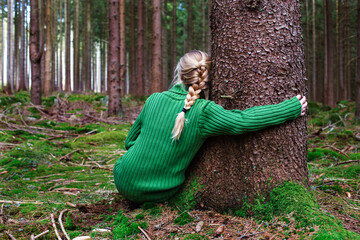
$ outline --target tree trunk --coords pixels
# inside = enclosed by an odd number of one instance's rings
[[[80,75],[80,71],[79,66],[80,68],[79,60],[80,62],[79,47],[79,0],[74,0],[74,23],[73,21],[74,27],[74,68],[73,72],[74,76],[73,75],[74,89],[72,89],[76,92],[78,92],[80,89],[80,78],[79,80]]]
[[[212,69],[210,74],[212,80],[211,99],[227,109],[245,109],[253,106],[279,103],[299,94],[303,95],[307,93],[305,85],[304,52],[302,39],[300,2],[295,0],[288,1],[274,0],[254,3],[245,1],[240,2],[224,1],[220,4],[216,0],[212,5],[211,19],[212,39]],[[308,185],[308,174],[306,158],[307,154],[307,137],[306,118],[302,117],[295,120],[254,133],[250,133],[239,136],[230,136],[213,138],[206,141],[190,168],[192,175],[187,183],[197,180],[200,185],[195,195],[198,204],[217,210],[235,209],[241,207],[245,201],[252,203],[258,194],[267,197],[270,190],[276,185],[288,180],[294,181]]]
[[[7,48],[8,46],[7,58],[8,62],[7,63],[7,84],[6,91],[11,94],[13,93],[14,89],[13,90],[14,84],[13,86],[14,81],[13,76],[14,76],[13,71],[14,73],[13,65],[14,61],[13,46],[13,1],[11,0],[7,0],[8,6],[8,11],[7,18],[8,28],[8,33]]]
[[[325,86],[325,103],[331,107],[335,107],[334,86],[334,44],[333,27],[332,14],[331,16],[332,10],[332,5],[331,0],[325,0],[326,4],[325,3],[326,13],[326,28],[327,36],[325,40],[327,43],[327,64],[328,66],[326,67],[327,71],[327,84]]]
[[[120,0],[119,8],[120,18],[120,24],[119,28],[120,34],[120,88],[121,86],[120,92],[121,96],[125,95],[125,91],[126,63],[126,41],[125,14],[125,10],[126,4],[125,0]],[[108,89],[110,89],[109,84],[108,85]],[[108,51],[108,55],[110,56],[110,54]],[[108,82],[110,81],[108,78]],[[109,69],[109,64],[108,67]]]
[[[360,0],[358,0],[357,3],[357,49],[356,68],[356,90],[355,88],[356,94],[356,102],[355,117],[358,122],[360,119]]]
[[[162,27],[162,84],[161,89],[167,89],[168,75],[168,47],[167,40],[168,42],[167,29],[167,20],[166,18],[168,10],[167,9],[167,0],[165,0],[163,9],[162,14],[163,15],[162,18],[164,22],[165,23],[163,23],[165,27]]]
[[[51,68],[51,50],[52,52],[51,45],[51,0],[46,0],[46,43],[45,62],[45,73],[44,90],[44,94],[45,96],[49,96],[51,94],[52,90]]]
[[[161,43],[162,38],[161,35],[162,30],[161,23],[161,0],[152,0],[153,10],[153,19],[152,17],[153,25],[153,43],[152,56],[153,56],[152,60],[151,83],[151,93],[157,92],[161,92],[162,90],[161,82],[162,78],[162,70]]]
[[[41,64],[40,66],[41,61],[41,57],[43,53],[43,47],[41,38],[40,34],[39,19],[39,15],[38,0],[30,0],[31,9],[30,18],[30,48],[31,70],[31,74],[32,72],[31,79],[32,83],[31,90],[31,101],[33,104],[40,105],[41,103]]]
[[[136,82],[137,82],[136,93],[137,97],[144,96],[144,22],[143,18],[144,10],[143,2],[142,0],[138,0],[138,24],[137,51],[137,78]]]
[[[52,78],[51,85],[51,89],[54,91],[56,88],[55,84],[56,80],[56,76],[57,68],[56,62],[57,42],[57,21],[58,17],[57,12],[57,1],[59,0],[52,0],[51,13],[52,18],[51,21],[51,46],[52,50],[51,55],[51,80]]]
[[[25,91],[26,89],[26,83],[25,85],[26,80],[25,75],[26,71],[25,64],[26,59],[25,56],[26,49],[25,42],[26,37],[25,32],[25,10],[26,12],[25,0],[22,0],[21,3],[22,3],[21,14],[21,33],[22,31],[21,38],[21,54],[20,67],[19,86],[19,90],[21,90]]]
[[[316,18],[316,14],[315,8],[316,10],[316,5],[315,0],[312,0],[313,7],[312,12],[313,23],[312,30],[312,35],[313,33],[312,40],[313,38],[312,46],[313,50],[312,65],[312,101],[316,101],[317,100],[316,93],[317,90],[316,85],[317,80],[316,61]]]
[[[350,30],[349,9],[348,0],[344,0],[344,44],[345,54],[344,58],[345,66],[345,81],[346,97],[349,101],[352,97],[351,90],[351,56],[350,49],[351,51],[350,42]]]
[[[63,49],[63,39],[64,25],[61,20],[60,25],[60,47],[58,55],[58,83],[57,81],[58,86],[57,86],[59,91],[62,92],[63,90],[63,82],[62,84],[63,78],[62,68],[63,56],[62,57]],[[66,2],[64,1],[59,1],[59,13],[60,19],[64,19],[65,14],[63,13],[66,7]]]
[[[186,32],[186,52],[187,52],[191,51],[193,47],[192,44],[192,38],[191,40],[192,33],[191,35],[192,29],[192,0],[188,0],[187,3],[187,15]]]
[[[85,42],[86,46],[84,48],[86,52],[86,56],[85,63],[84,67],[86,68],[84,70],[85,74],[85,81],[86,85],[84,90],[89,91],[93,90],[91,88],[91,58],[92,54],[91,47],[91,5],[90,0],[86,0],[86,26],[85,31],[86,29],[86,33],[85,38],[86,36]]]
[[[4,52],[4,38],[5,38],[3,30],[4,30],[4,22],[3,18],[0,18],[0,29],[1,43],[1,47],[0,52],[1,50],[0,61],[0,72],[1,90],[4,90],[4,56],[3,58]],[[4,10],[3,3],[1,4],[2,14]]]
[[[70,59],[70,49],[71,45],[70,38],[70,27],[71,21],[70,23],[71,18],[70,14],[71,8],[70,4],[70,0],[65,0],[65,47],[65,91],[67,92],[71,92],[71,78]]]
[[[109,116],[116,115],[123,115],[122,109],[121,102],[121,93],[119,73],[119,67],[120,63],[119,58],[119,50],[120,46],[119,45],[120,41],[119,36],[119,0],[110,0],[109,0],[109,4],[108,8],[109,12],[109,47],[108,70],[109,92],[109,103],[108,114]],[[126,0],[120,0],[121,2]]]
[[[171,57],[172,59],[171,64],[171,68],[172,72],[174,72],[176,64],[177,64],[177,18],[176,11],[177,7],[176,0],[173,0],[172,20],[172,34],[171,41],[172,39],[171,50]]]
[[[14,23],[14,29],[15,27],[14,36],[14,53],[13,72],[13,78],[14,90],[18,90],[19,74],[20,66],[19,68],[20,56],[20,45],[19,47],[21,32],[21,22],[20,7],[19,0],[15,0],[15,7],[14,14],[15,12]]]
[[[135,60],[136,60],[135,41],[135,0],[131,0],[130,3],[129,15],[130,21],[130,28],[128,28],[129,42],[129,74],[128,72],[129,80],[129,85],[125,84],[125,92],[133,95],[135,92],[136,85],[135,81],[136,77]],[[129,86],[129,89],[127,89],[127,86]]]
[[[339,100],[343,100],[346,99],[345,94],[344,82],[343,73],[343,46],[342,42],[343,38],[342,27],[342,15],[343,17],[342,10],[342,0],[338,0],[338,42],[338,47],[337,45],[338,51],[338,70],[339,90]]]

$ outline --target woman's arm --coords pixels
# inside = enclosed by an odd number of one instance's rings
[[[252,107],[242,111],[236,109],[234,110],[227,110],[211,101],[204,109],[200,116],[199,123],[200,131],[204,136],[227,135],[234,135],[246,132],[255,131],[274,125],[280,124],[288,120],[294,119],[305,113],[306,105],[306,99],[302,98],[300,101],[299,97],[294,97],[279,104],[259,106]],[[303,110],[303,104],[305,107]]]
[[[135,144],[135,142],[141,131],[141,121],[142,111],[132,126],[126,138],[125,142],[125,146],[126,150],[127,150]]]

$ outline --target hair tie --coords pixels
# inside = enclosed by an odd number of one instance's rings
[[[182,112],[186,113],[186,112],[189,110],[184,108],[183,107]]]

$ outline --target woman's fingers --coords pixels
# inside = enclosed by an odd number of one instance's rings
[[[298,95],[296,96],[297,98],[300,102],[302,107],[301,112],[301,116],[304,116],[307,108],[308,102],[307,104],[306,97],[304,96]]]

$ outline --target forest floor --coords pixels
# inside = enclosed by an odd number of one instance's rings
[[[228,214],[221,214],[211,211],[183,211],[167,204],[157,204],[147,203],[140,206],[133,206],[119,196],[115,187],[112,172],[112,168],[117,159],[125,153],[124,141],[132,123],[140,112],[145,99],[123,98],[123,105],[126,117],[106,117],[107,97],[101,94],[81,95],[60,95],[43,99],[43,106],[35,106],[30,104],[28,93],[22,92],[14,96],[0,95],[0,239],[73,239],[80,236],[89,236],[93,239],[293,239],[360,239],[360,195],[360,124],[354,124],[354,102],[340,102],[334,110],[313,102],[309,105],[309,145],[308,164],[312,193],[317,200],[319,209],[343,229],[333,234],[318,224],[309,223],[306,227],[299,227],[291,213],[286,215],[272,216],[267,221],[254,217],[244,218]]]

